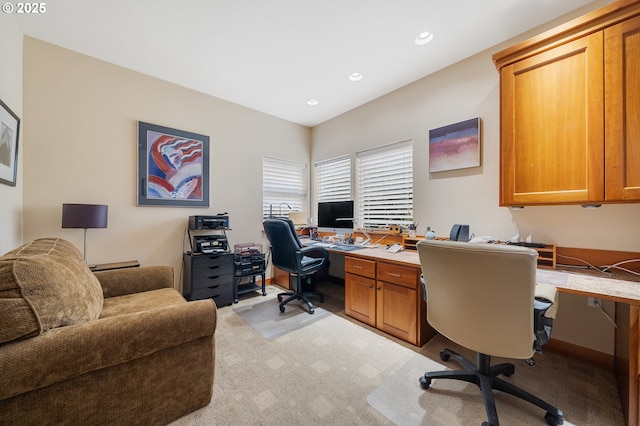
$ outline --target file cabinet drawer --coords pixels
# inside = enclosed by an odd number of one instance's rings
[[[372,278],[376,278],[376,262],[374,261],[351,257],[349,256],[345,256],[345,272],[367,277]]]
[[[197,300],[206,299],[210,298],[214,300],[217,306],[229,305],[233,303],[233,288],[230,286],[215,286],[210,288],[193,289],[191,296],[192,300]]]
[[[191,285],[192,289],[197,289],[210,287],[214,286],[227,285],[231,286],[233,281],[233,274],[224,274],[222,275],[214,275],[203,277],[193,277]]]
[[[419,269],[408,266],[403,266],[382,262],[378,262],[377,269],[377,278],[378,280],[400,285],[408,288],[415,289],[417,288],[418,276]]]
[[[224,255],[212,255],[194,256],[192,260],[192,273],[194,278],[205,277],[228,274],[233,274],[235,270],[232,255],[226,254]]]

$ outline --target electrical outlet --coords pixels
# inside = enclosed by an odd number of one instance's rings
[[[587,305],[590,307],[602,307],[603,300],[601,298],[589,297],[587,299]]]

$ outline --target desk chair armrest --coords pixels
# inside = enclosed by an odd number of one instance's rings
[[[538,284],[535,289],[534,310],[534,329],[536,340],[533,347],[537,353],[542,353],[542,346],[550,340],[551,331],[554,317],[557,311],[558,294],[555,286],[547,284]]]
[[[321,247],[308,246],[300,249],[296,254],[301,259],[306,256],[316,258],[321,258],[325,261],[329,260],[328,259],[328,252],[325,248]]]
[[[296,258],[296,262],[298,270],[297,274],[304,275],[307,273],[312,273],[322,268],[329,268],[329,258],[328,252],[325,248],[309,246],[311,247],[304,247],[295,252]]]

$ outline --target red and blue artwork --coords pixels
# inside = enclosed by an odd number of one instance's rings
[[[203,142],[186,138],[151,131],[147,131],[147,171],[148,179],[146,195],[148,199],[183,200],[202,200],[203,194],[203,164],[202,160],[203,152]]]
[[[467,168],[480,166],[480,119],[477,117],[472,119],[435,129],[429,131],[429,172],[436,172]]]

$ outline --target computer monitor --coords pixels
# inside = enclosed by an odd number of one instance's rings
[[[319,232],[335,232],[338,236],[343,235],[346,233],[353,233],[354,229],[354,203],[352,199],[348,201],[320,202],[318,204],[318,220],[317,224]]]

